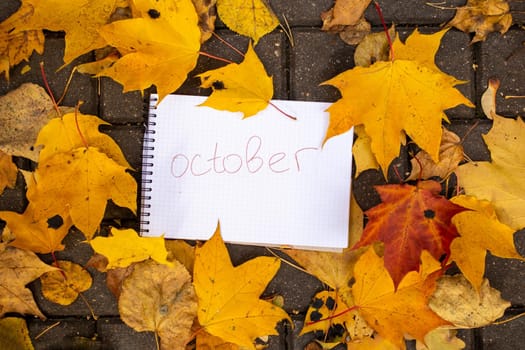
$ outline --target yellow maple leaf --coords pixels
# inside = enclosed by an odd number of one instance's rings
[[[0,317],[3,317],[6,313],[15,312],[25,314],[33,314],[45,320],[45,317],[38,308],[33,298],[32,292],[24,286],[33,281],[43,274],[57,269],[45,264],[32,252],[12,247],[8,247],[4,249],[0,249],[0,287],[3,293],[0,293]]]
[[[459,183],[465,190],[466,194],[475,196],[479,199],[489,200],[494,205],[497,216],[501,222],[516,230],[525,227],[525,214],[523,209],[525,205],[525,185],[522,175],[525,171],[525,142],[525,124],[521,118],[513,119],[500,117],[494,114],[493,128],[483,137],[491,153],[492,162],[472,162],[460,166],[457,171]]]
[[[60,224],[55,227],[51,224],[49,218],[38,218],[34,211],[34,205],[30,203],[23,214],[6,211],[0,212],[0,218],[6,221],[6,225],[16,239],[8,244],[15,247],[32,251],[36,253],[45,254],[65,249],[62,241],[68,233],[72,223],[70,217],[60,218],[56,218]]]
[[[168,253],[165,246],[163,237],[139,237],[136,231],[132,229],[126,229],[120,230],[112,227],[111,231],[112,237],[97,237],[89,242],[94,250],[94,251],[105,256],[108,260],[107,270],[119,267],[123,268],[128,266],[134,262],[142,261],[151,258],[160,264],[173,265],[167,261]]]
[[[13,15],[19,18],[17,22],[12,24],[15,28],[14,34],[22,31],[47,29],[53,31],[65,31],[65,37],[66,45],[64,55],[64,63],[68,64],[79,56],[95,49],[105,46],[105,42],[98,32],[98,28],[109,22],[110,16],[116,8],[118,0],[101,0],[97,1],[83,0],[61,1],[63,0],[47,0],[43,2],[39,0],[23,0],[21,8]]]
[[[277,322],[285,319],[290,320],[288,314],[282,309],[266,301],[259,299],[269,282],[276,273],[280,266],[280,259],[268,257],[258,257],[248,261],[239,266],[233,267],[225,245],[220,235],[220,231],[218,227],[215,233],[202,247],[197,248],[194,270],[194,284],[199,306],[198,311],[198,320],[208,333],[219,337],[226,341],[255,350],[253,342],[257,337],[277,334],[276,327]]]
[[[272,78],[267,75],[265,68],[250,44],[247,50],[244,61],[240,64],[232,63],[227,66],[205,72],[198,75],[201,79],[201,87],[213,89],[212,94],[200,105],[211,107],[220,110],[225,110],[235,112],[239,111],[243,113],[245,118],[252,116],[265,109],[268,105],[273,95],[273,87]]]
[[[186,78],[188,73],[194,68],[199,54],[201,33],[197,24],[198,18],[195,9],[191,0],[178,0],[174,2],[169,0],[135,0],[133,4],[142,17],[113,22],[101,28],[99,32],[109,44],[117,48],[123,56],[116,63],[100,72],[98,76],[107,76],[112,78],[123,85],[124,91],[137,90],[143,90],[154,84],[159,95],[159,102],[168,94],[178,89]]]
[[[268,6],[266,1],[262,0],[252,0],[248,2],[241,0],[217,0],[217,11],[220,18],[231,30],[243,35],[247,36],[253,39],[256,45],[260,38],[273,30],[279,23],[279,22],[273,11]]]
[[[416,57],[406,58],[411,55],[401,50],[400,57],[388,62],[379,61],[368,67],[355,67],[323,83],[335,86],[341,91],[342,97],[328,108],[330,119],[326,139],[345,132],[355,125],[364,124],[365,131],[371,138],[371,148],[384,173],[393,159],[398,156],[400,145],[405,143],[406,133],[437,162],[441,137],[441,119],[448,120],[443,110],[462,104],[473,107],[472,103],[453,87],[462,82],[438,70],[427,62],[428,54],[423,57],[423,64]],[[429,35],[418,41],[414,44],[407,40],[408,51],[430,50],[434,49],[441,36]],[[394,46],[403,47],[398,38]],[[418,50],[411,49],[410,45],[416,45]]]
[[[12,156],[8,155],[0,150],[0,195],[6,187],[14,188],[15,186],[18,172],[18,168],[12,161]]]
[[[512,16],[510,12],[510,6],[506,0],[468,0],[465,6],[458,8],[455,17],[446,25],[455,27],[465,32],[474,32],[476,33],[471,43],[485,40],[487,35],[492,32],[498,31],[502,34],[506,33],[512,24]]]
[[[97,148],[100,152],[104,153],[110,158],[120,165],[130,169],[130,166],[117,143],[109,136],[99,131],[100,125],[111,125],[94,115],[86,115],[79,113],[68,113],[59,118],[53,118],[41,129],[35,142],[37,146],[45,146],[40,152],[39,161],[44,162],[57,153],[67,152],[83,146],[85,141],[88,146]]]
[[[88,271],[80,265],[70,261],[58,260],[56,263],[60,270],[61,271],[52,271],[45,274],[40,277],[42,289],[42,295],[48,300],[55,303],[66,306],[72,304],[78,297],[80,293],[89,289],[92,284],[92,278]]]
[[[197,311],[197,302],[194,289],[191,283],[191,277],[185,268],[179,263],[169,266],[159,264],[152,260],[146,260],[135,265],[133,271],[124,281],[122,285],[122,292],[119,298],[119,309],[122,320],[129,326],[138,331],[154,331],[160,338],[160,349],[183,349],[192,336],[190,330]]]
[[[429,331],[439,326],[450,324],[435,314],[427,305],[428,300],[434,290],[439,273],[435,273],[440,269],[439,263],[431,257],[428,252],[423,250],[421,271],[418,273],[414,271],[408,273],[403,279],[396,290],[389,274],[384,265],[383,259],[376,255],[371,246],[360,258],[354,268],[355,283],[352,288],[353,298],[360,314],[367,322],[369,326],[376,330],[380,335],[401,349],[405,348],[403,337],[406,333],[421,341]]]
[[[451,242],[450,249],[451,253],[450,260],[455,262],[469,282],[478,290],[481,288],[485,267],[485,262],[486,252],[490,251],[492,255],[498,256],[504,258],[525,259],[518,254],[514,245],[514,230],[506,225],[501,223],[498,219],[491,203],[485,200],[478,200],[474,197],[462,195],[453,198],[449,201],[472,210],[462,212],[456,215],[452,218],[452,222],[456,227],[460,235]]]
[[[28,188],[27,196],[30,202],[35,205],[34,210],[37,218],[48,218],[58,215],[63,217],[70,216],[74,225],[90,240],[96,232],[103,217],[106,205],[108,199],[112,199],[115,204],[129,208],[134,214],[136,210],[137,183],[130,174],[126,172],[126,168],[118,164],[94,147],[80,147],[69,152],[59,153],[40,163],[35,173],[36,185]]]

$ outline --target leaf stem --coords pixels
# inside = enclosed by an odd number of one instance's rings
[[[56,101],[52,92],[50,88],[44,68],[44,62],[40,62],[40,67],[41,73],[43,80],[45,86],[48,93],[49,94],[58,117],[62,116],[61,115],[61,114]]]
[[[278,111],[284,115],[285,116],[293,120],[297,120],[297,118],[287,113],[281,109],[276,105],[274,104],[270,101],[267,102]]]
[[[390,57],[391,61],[394,61],[394,53],[392,40],[389,33],[381,8],[378,2],[374,0],[374,5],[376,10],[378,14],[383,27],[384,31],[386,35],[390,50]]]
[[[224,39],[214,32],[212,32],[212,35],[216,37],[217,39],[230,48],[238,54],[242,56],[243,57],[245,57],[244,53],[243,53],[238,49]]]
[[[199,54],[210,58],[225,62],[230,64],[234,63],[234,62],[227,59],[210,54],[202,51],[199,51]]]
[[[75,107],[75,122],[77,130],[78,133],[85,148],[87,148],[89,147],[87,142],[83,134],[80,129],[80,127],[78,121],[78,114],[80,103],[79,101]]]
[[[355,305],[351,307],[344,310],[343,311],[336,314],[334,314],[326,318],[322,319],[316,321],[306,322],[307,327],[308,326],[324,321],[330,320],[338,317],[349,312],[353,311],[358,309],[358,306]]]

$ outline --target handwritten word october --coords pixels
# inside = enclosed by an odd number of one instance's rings
[[[319,149],[316,147],[307,147],[299,148],[291,155],[285,152],[277,152],[270,155],[265,160],[259,153],[262,147],[262,141],[261,137],[254,135],[247,140],[243,154],[233,153],[225,155],[221,155],[219,151],[219,144],[215,142],[215,148],[212,157],[207,159],[201,154],[188,155],[181,153],[176,154],[172,157],[171,164],[171,173],[173,177],[180,178],[186,175],[201,176],[212,173],[221,174],[221,173],[234,174],[240,172],[243,168],[250,173],[254,174],[266,167],[273,173],[284,173],[295,169],[297,172],[301,172],[300,159],[300,154],[306,151],[314,151]],[[293,157],[291,164],[290,163],[289,157]]]

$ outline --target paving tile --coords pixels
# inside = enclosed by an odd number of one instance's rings
[[[505,99],[504,96],[510,95],[525,96],[525,86],[523,82],[523,73],[525,70],[525,47],[523,44],[525,41],[525,31],[521,29],[512,29],[504,35],[497,33],[493,33],[489,35],[486,41],[481,44],[477,83],[479,87],[478,93],[479,97],[486,90],[488,83],[488,79],[493,78],[499,79],[501,83],[496,102],[497,106],[497,113],[504,116],[513,117],[525,115],[525,98],[515,99]]]
[[[483,350],[512,350],[523,349],[523,335],[525,331],[525,318],[522,317],[516,320],[501,325],[485,327],[481,332],[483,344]]]
[[[329,86],[319,86],[321,83],[354,66],[354,47],[348,45],[341,41],[338,36],[321,32],[318,30],[315,29],[311,30],[294,30],[293,34],[294,36],[295,45],[291,50],[290,65],[291,99],[297,100],[334,102],[341,96],[335,87]]]
[[[57,101],[63,93],[72,70],[75,65],[91,61],[93,56],[89,53],[78,58],[69,65],[59,70],[63,65],[64,40],[58,35],[54,34],[46,37],[44,55],[33,53],[28,63],[23,62],[11,69],[9,83],[2,77],[0,80],[0,95],[4,94],[8,91],[14,89],[27,82],[32,82],[44,87],[43,79],[40,68],[40,62],[44,62],[45,72],[52,92]],[[81,112],[87,114],[97,114],[98,108],[98,99],[96,85],[96,79],[76,73],[73,78],[63,101],[62,105],[67,106],[74,106],[80,101],[85,101],[80,107]],[[20,70],[27,65],[32,69],[27,73],[22,75]]]
[[[137,332],[135,331],[124,323],[118,318],[100,318],[96,323],[96,329],[99,338],[107,349],[116,350],[127,350],[131,349],[150,350],[157,350],[154,332]]]
[[[142,123],[144,119],[144,112],[145,110],[144,99],[140,91],[133,91],[125,93],[122,92],[122,86],[118,83],[106,77],[102,77],[100,80],[100,88],[101,92],[100,101],[100,113],[99,117],[112,124]]]
[[[28,320],[28,327],[29,333],[32,339],[35,350],[57,350],[70,349],[111,350],[103,345],[101,342],[96,339],[96,322],[91,319],[61,318],[59,319],[50,319],[46,321],[35,319]]]

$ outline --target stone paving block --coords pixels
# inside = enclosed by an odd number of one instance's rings
[[[95,316],[115,316],[119,314],[115,297],[111,293],[106,286],[106,275],[92,268],[87,268],[87,270],[93,278],[93,283],[90,289],[82,293],[84,298],[80,296],[74,303],[68,306],[64,306],[50,302],[42,296],[40,280],[31,283],[30,286],[38,306],[45,315],[52,318],[68,316],[83,317],[92,317],[91,312],[89,308],[86,304],[87,301],[93,310]],[[73,229],[64,240],[65,250],[54,252],[58,260],[68,260],[84,266],[92,255],[93,251],[90,245],[86,243],[83,235],[78,230]],[[42,260],[51,265],[53,261],[50,255],[41,255]]]
[[[500,325],[489,326],[483,329],[482,332],[483,350],[516,350],[524,348],[523,341],[523,336],[525,329],[525,318],[522,318]]]
[[[317,29],[311,30],[293,30],[295,45],[291,50],[290,65],[291,97],[292,100],[324,101],[333,102],[338,99],[340,95],[337,89],[331,86],[319,86],[319,84],[354,66],[354,47],[346,44],[340,40],[338,36],[322,32]]]
[[[101,92],[100,101],[100,113],[99,117],[112,124],[141,123],[143,122],[144,114],[144,99],[140,91],[132,91],[125,93],[122,92],[122,85],[106,77],[100,77],[100,88]]]
[[[268,75],[273,76],[274,94],[274,99],[287,99],[287,91],[286,78],[284,69],[286,62],[286,58],[284,49],[286,44],[284,35],[278,32],[274,32],[263,37],[254,48],[267,71]],[[181,94],[202,95],[209,95],[212,89],[204,89],[200,88],[200,79],[195,76],[210,70],[225,66],[227,63],[216,59],[201,55],[194,70],[188,74],[188,78],[177,92]],[[244,58],[214,36],[202,45],[201,50],[203,52],[238,63],[242,62]],[[246,52],[249,40],[248,38],[234,33],[228,30],[220,30],[217,34],[223,39],[243,53]]]
[[[63,55],[65,44],[63,39],[58,34],[46,35],[45,48],[43,55],[33,53],[28,63],[23,62],[11,69],[9,83],[3,78],[0,79],[0,95],[2,95],[26,82],[33,82],[45,88],[39,64],[43,61],[48,82],[56,100],[60,98],[63,93],[67,81],[74,66],[78,64],[88,62],[92,60],[92,55],[88,54],[81,56],[65,67],[59,70],[63,65]],[[62,104],[64,106],[74,106],[80,101],[85,101],[80,108],[81,112],[87,114],[97,114],[98,108],[98,99],[95,79],[76,73],[70,84]],[[25,74],[21,74],[21,70],[26,64],[30,66],[31,70]]]
[[[0,195],[0,211],[14,211],[19,213],[23,212],[27,203],[25,195],[25,183],[21,174],[19,173],[16,184],[15,188],[5,188],[3,192]]]
[[[99,338],[108,349],[115,350],[129,350],[133,349],[148,350],[157,350],[154,332],[137,332],[135,331],[124,323],[118,318],[102,318],[96,321],[96,330]]]
[[[4,21],[6,19],[14,13],[16,12],[20,5],[20,1],[16,0],[5,0],[1,2],[0,3],[0,22]]]
[[[32,339],[35,350],[60,350],[69,349],[110,350],[110,348],[104,347],[100,342],[92,338],[96,337],[96,324],[94,320],[87,319],[67,318],[51,319],[44,321],[37,319],[28,320],[28,327],[29,333]],[[38,336],[38,339],[34,339]]]
[[[497,33],[491,33],[485,42],[481,43],[481,53],[479,61],[478,76],[478,94],[480,97],[487,87],[489,78],[495,78],[499,79],[501,83],[496,101],[497,107],[497,113],[503,116],[514,117],[518,115],[525,116],[525,98],[513,99],[505,99],[504,96],[510,95],[525,96],[524,74],[525,70],[525,48],[523,44],[525,41],[525,31],[521,29],[511,29],[504,35]]]
[[[525,268],[525,262],[513,259],[504,259],[487,254],[485,276],[490,280],[491,286],[501,291],[503,298],[509,301],[514,305],[525,306],[525,294],[521,292],[525,290],[525,279],[521,277]],[[514,239],[518,252],[523,256],[525,256],[525,229],[514,234]]]
[[[462,141],[462,144],[464,148],[464,152],[472,161],[490,161],[490,153],[481,136],[485,134],[490,130],[492,124],[490,120],[486,119],[487,120],[481,120],[475,128],[472,121],[454,121],[450,124],[445,123],[444,126],[449,130],[457,134]]]
[[[274,0],[270,0],[269,3],[282,24],[285,25],[284,16],[287,20],[290,26],[321,26],[322,22],[320,16],[323,11],[327,11],[333,6],[334,2],[333,0],[322,0],[318,1],[306,0],[290,0],[286,1]]]

